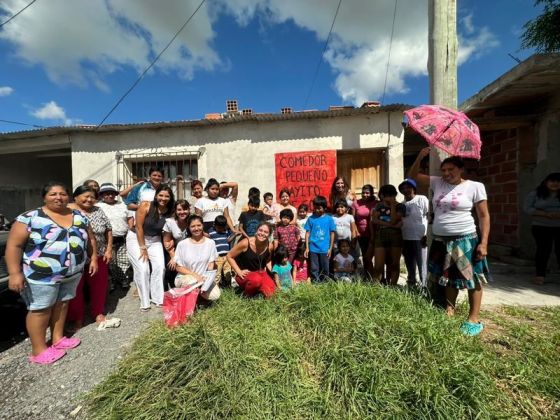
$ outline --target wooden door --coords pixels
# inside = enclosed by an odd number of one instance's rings
[[[362,186],[366,184],[370,184],[374,186],[376,193],[381,186],[383,178],[383,152],[371,149],[360,149],[362,150],[340,151],[337,152],[337,175],[342,176],[349,182],[351,190],[360,198]]]

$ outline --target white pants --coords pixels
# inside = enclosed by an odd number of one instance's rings
[[[150,308],[150,302],[159,305],[163,305],[164,287],[163,281],[165,272],[165,264],[163,247],[161,237],[157,236],[146,236],[144,241],[148,253],[149,261],[140,260],[140,250],[136,234],[133,232],[129,231],[126,238],[127,252],[130,262],[133,268],[133,278],[139,293],[141,304],[141,308]]]

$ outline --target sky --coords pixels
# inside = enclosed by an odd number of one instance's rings
[[[393,23],[395,0],[342,0],[328,44],[327,38],[340,0],[206,0],[188,24],[154,66],[108,118],[104,124],[203,119],[206,113],[225,112],[226,99],[238,99],[240,109],[250,108],[255,112],[278,112],[285,106],[294,110],[325,109],[332,105],[359,105],[368,100],[418,105],[429,101],[428,56],[428,0],[398,0],[394,28]],[[40,126],[97,125],[150,64],[200,4],[201,0],[38,0],[0,29],[0,119]],[[459,41],[458,95],[460,104],[517,64],[507,53],[521,60],[528,58],[534,51],[519,49],[523,24],[543,11],[530,0],[457,0],[457,25]],[[31,0],[0,0],[0,23],[29,4]],[[34,127],[0,122],[0,132],[28,130]]]

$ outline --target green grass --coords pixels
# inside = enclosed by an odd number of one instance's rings
[[[366,285],[333,283],[319,286],[302,287],[268,301],[243,299],[227,291],[214,307],[198,311],[189,324],[170,331],[158,321],[139,339],[115,372],[86,397],[91,418],[132,418],[137,419],[192,418],[306,418],[484,418],[559,417],[560,410],[559,310],[533,310],[526,312],[484,313],[490,325],[480,339],[463,337],[459,332],[460,318],[450,319],[417,296],[401,291]]]

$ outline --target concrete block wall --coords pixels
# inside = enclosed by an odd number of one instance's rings
[[[483,145],[480,164],[477,173],[478,180],[484,183],[488,194],[488,202],[491,219],[490,243],[505,245],[514,249],[519,248],[519,220],[518,191],[518,141],[517,128],[492,132],[482,133]]]

